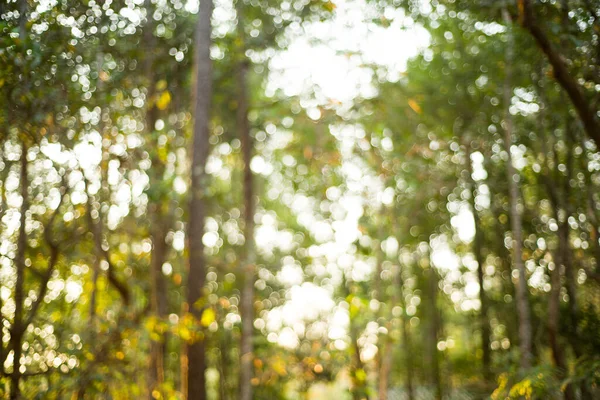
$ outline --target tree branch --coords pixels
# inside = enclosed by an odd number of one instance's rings
[[[539,48],[543,51],[554,70],[554,77],[567,93],[580,118],[589,137],[595,141],[597,148],[600,148],[600,124],[596,116],[596,112],[591,106],[585,95],[582,87],[570,73],[566,63],[562,56],[553,46],[548,37],[536,22],[532,5],[530,0],[519,0],[518,5],[519,13],[519,17],[521,24],[533,37],[537,43]]]
[[[66,171],[62,178],[60,199],[58,205],[44,229],[44,238],[50,250],[50,256],[46,270],[42,277],[38,294],[36,299],[33,303],[30,311],[25,321],[24,326],[25,330],[29,324],[33,321],[47,291],[49,281],[55,268],[59,255],[59,246],[52,237],[52,227],[62,205],[66,194],[68,191],[68,186],[66,181],[68,173]]]

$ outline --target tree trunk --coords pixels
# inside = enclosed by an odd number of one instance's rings
[[[27,156],[28,148],[24,141],[22,143],[22,152],[20,160],[20,193],[22,198],[22,202],[20,210],[20,218],[19,235],[17,241],[17,250],[14,262],[16,271],[15,294],[15,307],[13,323],[10,332],[10,346],[13,350],[13,370],[10,379],[11,383],[10,390],[10,400],[17,400],[21,398],[19,385],[21,377],[20,364],[20,360],[22,352],[22,341],[24,330],[27,328],[22,325],[24,317],[23,313],[25,270],[25,257],[27,242],[25,226],[26,222],[26,214],[29,207],[28,188],[29,184],[28,179],[28,165]],[[27,35],[26,28],[28,3],[25,1],[21,1],[19,7],[20,14],[19,29],[20,40],[24,41]]]
[[[397,286],[399,294],[400,304],[402,308],[402,314],[401,321],[404,362],[406,369],[406,381],[405,381],[407,396],[408,400],[415,400],[413,377],[413,367],[411,350],[412,346],[409,324],[409,317],[406,311],[406,306],[404,288],[404,282],[402,276],[402,268],[400,268],[398,272],[398,281]]]
[[[4,151],[2,151],[2,155],[0,161],[4,165],[4,169],[1,177],[0,178],[3,181],[2,186],[0,189],[0,222],[4,217],[8,204],[6,200],[6,187],[5,183],[8,176],[8,171],[10,171],[10,166],[6,164],[6,160],[4,156]],[[6,350],[4,347],[4,341],[0,339],[0,374],[5,374],[4,365],[4,360],[6,360]],[[0,311],[0,333],[4,336],[3,330],[4,324],[2,312]],[[4,303],[2,300],[2,296],[0,296],[0,310],[2,310]],[[0,223],[0,235],[2,235],[2,224]],[[2,287],[4,283],[0,279],[0,287]]]
[[[10,333],[10,346],[13,351],[13,370],[11,376],[11,383],[10,400],[17,400],[21,398],[19,383],[22,375],[20,369],[20,361],[22,353],[22,340],[24,331],[26,328],[23,324],[24,317],[23,308],[24,303],[25,257],[27,243],[27,239],[25,227],[26,221],[26,216],[29,206],[28,189],[29,185],[28,180],[28,168],[27,153],[28,149],[25,143],[23,143],[20,164],[20,192],[22,199],[22,203],[20,209],[20,222],[18,239],[17,244],[17,252],[14,261],[16,270],[14,322],[13,322]]]
[[[478,210],[476,208],[475,200],[477,192],[477,183],[472,179],[473,169],[471,158],[471,143],[466,143],[466,159],[468,176],[467,178],[471,193],[470,205],[474,220],[475,232],[473,246],[473,252],[478,265],[477,271],[478,281],[480,287],[479,296],[481,307],[479,315],[479,323],[481,331],[482,367],[482,374],[484,381],[490,382],[492,378],[491,369],[490,330],[488,311],[488,299],[484,287],[484,264],[485,259],[483,254],[484,232],[482,229]]]
[[[155,191],[160,194],[155,198],[149,197],[152,202],[149,206],[151,213],[151,240],[153,246],[150,265],[151,282],[150,303],[152,315],[162,322],[167,316],[168,311],[167,294],[167,288],[164,275],[162,271],[162,266],[167,258],[168,247],[165,241],[170,227],[169,218],[162,203],[169,200],[160,189]],[[157,79],[154,70],[154,56],[153,52],[156,46],[156,39],[153,33],[154,25],[152,16],[153,8],[150,0],[146,0],[145,6],[147,19],[144,28],[144,41],[147,48],[147,55],[145,59],[145,75],[147,79],[147,99],[148,103],[145,118],[146,130],[149,138],[156,139],[155,126],[159,116],[159,111],[155,104],[156,86]],[[148,373],[148,380],[149,398],[153,399],[153,393],[165,380],[165,364],[167,341],[167,333],[161,333],[159,341],[151,340],[150,347],[150,363]],[[164,178],[165,164],[157,154],[158,142],[156,141],[151,152],[152,167],[150,171],[150,186],[155,187],[161,185]]]
[[[375,313],[378,320],[380,318],[387,320],[387,334],[378,334],[381,345],[379,346],[376,358],[376,369],[378,376],[378,400],[387,400],[388,396],[390,372],[392,365],[392,339],[391,335],[393,318],[392,311],[393,307],[397,304],[397,297],[396,290],[387,305],[388,310],[387,315],[382,315],[381,311],[385,309],[382,306],[385,300],[381,276],[383,270],[384,254],[382,247],[382,243],[384,235],[385,206],[382,204],[379,210],[378,238],[376,251],[377,255],[377,261],[374,279],[374,290],[373,297],[377,302],[378,308]]]
[[[231,341],[229,336],[230,332],[224,329],[219,336],[219,394],[219,400],[226,400],[230,398],[230,392],[228,383],[229,379],[229,373],[230,363],[229,350],[231,346]],[[223,314],[227,314],[224,311]],[[223,317],[221,315],[221,320]]]
[[[550,172],[550,167],[548,158],[550,153],[548,147],[549,139],[546,135],[544,119],[545,115],[543,106],[538,116],[538,127],[541,139],[541,148],[544,160],[542,176],[543,183],[547,190],[550,201],[553,211],[553,216],[560,225],[558,236],[559,241],[558,248],[554,253],[554,264],[553,268],[550,272],[551,288],[548,303],[548,337],[554,363],[558,371],[560,379],[565,379],[568,370],[560,338],[560,293],[562,285],[561,282],[561,269],[567,261],[568,243],[564,241],[568,236],[568,225],[564,224],[560,222],[560,197],[557,188],[556,182],[552,180]],[[565,388],[564,398],[568,400],[572,400],[575,398],[572,385],[568,384]],[[541,87],[537,87],[537,91],[543,104],[545,97]],[[559,161],[557,157],[554,162],[558,167]],[[565,226],[566,228],[567,237],[563,236]]]
[[[579,319],[579,309],[577,295],[577,283],[575,273],[574,262],[571,247],[569,241],[570,228],[568,218],[574,214],[570,202],[571,190],[570,181],[572,180],[573,172],[573,149],[575,145],[575,141],[573,140],[574,132],[570,132],[572,128],[570,116],[567,111],[565,122],[567,157],[565,162],[566,170],[566,176],[563,182],[563,189],[562,200],[565,215],[563,220],[559,222],[559,237],[560,247],[562,254],[562,260],[564,267],[567,293],[569,297],[569,309],[571,318],[571,322],[574,329],[569,338],[577,358],[582,355],[579,346],[577,330]]]
[[[510,219],[512,234],[512,244],[514,268],[518,271],[518,280],[516,286],[516,296],[519,326],[520,367],[527,370],[532,364],[532,330],[528,294],[526,270],[524,264],[522,254],[522,222],[518,202],[519,195],[518,176],[512,163],[511,149],[513,130],[513,121],[509,110],[511,102],[512,86],[512,73],[511,68],[513,60],[513,48],[514,44],[510,27],[510,18],[507,11],[503,8],[503,14],[507,27],[509,38],[506,45],[505,62],[504,105],[505,109],[504,128],[505,133],[504,140],[508,157],[506,162],[507,176],[509,185],[510,207]]]
[[[195,48],[195,66],[196,70],[195,85],[195,101],[191,175],[189,221],[188,228],[189,264],[187,295],[187,309],[196,319],[200,319],[203,311],[200,302],[206,277],[203,240],[204,230],[205,206],[204,201],[206,182],[205,166],[208,154],[210,113],[212,96],[212,62],[210,56],[211,34],[211,18],[213,7],[213,0],[202,0],[199,5],[198,19],[196,27]],[[206,367],[204,338],[200,338],[192,342],[186,343],[185,354],[182,360],[182,383],[188,400],[206,400],[206,386],[205,373]]]
[[[569,241],[570,228],[568,220],[573,213],[570,201],[571,191],[570,183],[573,175],[574,165],[573,149],[576,142],[575,138],[576,132],[570,132],[572,129],[571,118],[567,110],[565,121],[565,130],[567,146],[567,158],[565,164],[568,171],[563,183],[563,192],[562,201],[564,205],[564,220],[559,222],[559,250],[561,253],[561,259],[564,267],[566,282],[566,287],[569,298],[569,303],[570,325],[571,329],[567,338],[577,360],[584,356],[581,346],[581,342],[578,332],[580,313],[577,296],[577,285],[574,264],[574,259]],[[575,398],[574,389],[572,385],[568,385],[565,390],[565,399],[570,400]],[[582,381],[580,385],[581,394],[582,398],[586,398],[591,397],[585,381]]]
[[[388,400],[389,382],[393,359],[392,342],[389,330],[388,332],[384,339],[385,339],[384,343],[380,351],[382,352],[379,370],[378,392],[379,396],[379,400]],[[391,325],[390,328],[391,331]]]
[[[237,76],[238,81],[237,106],[237,126],[242,145],[243,166],[244,218],[244,258],[240,264],[241,268],[242,284],[240,307],[242,326],[240,351],[239,400],[251,400],[253,396],[252,380],[253,376],[253,335],[255,266],[256,258],[254,236],[254,221],[255,207],[253,181],[253,176],[250,166],[252,157],[253,143],[250,133],[250,129],[248,117],[248,61],[245,56],[245,40],[243,12],[243,2],[238,1],[237,8],[237,28],[241,46],[238,54],[239,58]]]
[[[166,319],[168,313],[167,294],[166,284],[162,270],[162,266],[166,260],[168,248],[165,240],[168,232],[168,228],[163,216],[163,221],[155,221],[155,232],[151,235],[152,239],[153,247],[151,263],[151,306],[152,314],[162,322]],[[160,341],[151,340],[149,378],[148,385],[151,399],[153,390],[160,386],[164,381],[166,350],[166,334],[162,332]]]
[[[438,281],[436,272],[429,260],[429,265],[425,271],[427,289],[427,293],[429,321],[426,337],[427,343],[426,345],[428,354],[430,369],[430,383],[434,390],[434,395],[436,400],[442,400],[443,394],[440,372],[439,358],[437,346],[438,340],[438,334],[440,330],[440,324],[438,312],[437,301]]]

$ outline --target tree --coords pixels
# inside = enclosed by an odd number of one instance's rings
[[[522,247],[522,227],[521,214],[519,210],[519,199],[518,178],[515,171],[511,154],[512,148],[513,123],[510,108],[512,88],[512,69],[513,57],[512,48],[513,42],[509,27],[505,59],[504,104],[505,111],[504,118],[504,143],[508,158],[506,162],[507,177],[509,184],[510,206],[510,216],[512,235],[512,242],[513,264],[518,273],[518,280],[516,284],[517,304],[519,319],[519,343],[521,354],[521,368],[526,369],[532,366],[532,332],[527,284],[527,273],[523,262]],[[508,12],[503,11],[508,26],[509,21]]]
[[[197,320],[201,318],[204,308],[203,292],[206,272],[203,242],[207,177],[205,170],[208,153],[211,101],[212,93],[212,62],[210,57],[212,1],[208,0],[200,2],[198,21],[196,26],[195,49],[195,66],[196,70],[195,85],[194,130],[192,152],[190,198],[188,231],[189,257],[189,269],[187,281],[187,311]],[[201,334],[186,346],[186,354],[182,364],[184,390],[188,399],[193,400],[202,400],[206,398],[206,388],[205,371],[206,367],[204,338]]]

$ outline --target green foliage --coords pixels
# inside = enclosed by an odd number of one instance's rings
[[[253,331],[252,383],[256,399],[376,398],[385,379],[390,392],[407,394],[411,385],[416,397],[525,399],[597,398],[600,384],[599,222],[599,150],[581,123],[579,106],[571,102],[551,65],[523,22],[516,2],[430,1],[372,1],[365,7],[366,31],[396,26],[390,16],[428,31],[429,45],[412,58],[398,77],[380,65],[360,65],[377,94],[342,105],[311,87],[298,96],[267,92],[274,60],[312,29],[328,30],[345,3],[326,0],[253,0],[217,1],[213,22],[213,87],[209,157],[204,186],[206,233],[202,239],[207,263],[206,283],[199,302],[186,304],[191,132],[194,116],[194,57],[195,12],[193,2],[169,1],[4,2],[0,9],[0,397],[14,396],[18,380],[22,399],[183,398],[185,346],[202,342],[206,350],[209,399],[237,399],[241,332],[240,299],[244,281],[240,265],[245,261],[243,167],[238,119],[240,66],[248,65],[247,83],[256,201],[256,271]],[[600,12],[592,1],[531,2],[538,26],[567,65],[567,73],[577,84],[588,107],[598,109]],[[520,212],[534,344],[534,367],[520,369],[511,215],[513,208]],[[516,170],[518,204],[511,204],[507,174],[508,151]],[[490,363],[484,366],[484,328],[489,327]],[[552,314],[551,299],[558,301],[558,314]],[[22,349],[21,359],[14,361],[15,349]]]

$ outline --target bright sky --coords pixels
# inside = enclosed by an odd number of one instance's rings
[[[299,95],[305,99],[309,116],[320,106],[334,106],[342,112],[357,97],[369,97],[377,95],[372,83],[374,70],[378,79],[395,81],[405,69],[407,61],[428,45],[429,36],[425,29],[417,25],[400,10],[388,9],[384,14],[391,23],[387,28],[370,22],[379,15],[363,0],[336,1],[336,13],[334,19],[308,25],[301,37],[294,40],[287,50],[274,57],[271,64],[271,78],[267,86],[267,94],[273,94],[278,90],[289,96]],[[369,167],[361,165],[362,159],[352,156],[352,146],[365,135],[360,126],[339,126],[331,128],[331,133],[339,140],[342,159],[342,170],[349,190],[345,193],[328,193],[327,198],[344,208],[344,218],[330,223],[310,219],[306,225],[318,240],[309,250],[321,269],[331,275],[333,285],[340,282],[343,271],[357,281],[371,279],[375,265],[373,260],[365,260],[352,254],[350,247],[361,234],[358,228],[358,220],[363,214],[366,203],[374,199],[365,198],[364,193],[374,193],[375,202],[391,203],[383,183],[374,175],[369,175]],[[336,305],[332,299],[332,290],[303,282],[302,266],[286,263],[277,277],[291,287],[288,304],[270,311],[265,324],[269,340],[290,348],[297,346],[299,336],[305,335],[307,327],[303,321],[320,320],[316,325],[340,350],[346,346],[348,317],[347,304]],[[472,259],[466,258],[462,260],[450,249],[447,238],[440,237],[432,241],[432,261],[436,267],[449,272],[446,277],[451,280],[459,279],[458,268],[461,264],[477,268]],[[462,242],[470,242],[474,234],[473,217],[466,203],[457,202],[450,205],[455,215],[451,222]],[[478,307],[479,286],[475,274],[468,273],[463,276],[466,292],[453,295],[453,300],[465,310]],[[374,343],[377,326],[371,326],[364,332],[361,356],[365,361],[375,356],[377,349]],[[473,155],[475,181],[486,177],[479,153]],[[299,217],[311,214],[311,204],[299,202],[293,209]],[[398,244],[395,238],[388,238],[390,253],[397,253]],[[478,202],[487,203],[484,186]]]
[[[333,19],[306,25],[301,37],[294,39],[288,49],[275,57],[270,65],[271,80],[267,88],[267,94],[279,88],[287,95],[314,94],[320,103],[328,104],[331,100],[349,104],[356,96],[373,96],[375,92],[371,84],[373,70],[364,64],[372,64],[384,67],[389,80],[397,80],[401,72],[405,70],[407,60],[417,54],[418,50],[428,44],[429,35],[425,29],[414,24],[410,18],[405,17],[403,11],[390,8],[385,11],[385,17],[392,22],[388,28],[369,21],[380,17],[377,11],[364,0],[336,0],[335,15]]]
[[[270,65],[271,76],[267,88],[268,96],[280,90],[286,95],[304,97],[309,117],[317,106],[334,106],[342,112],[356,97],[372,97],[377,93],[372,84],[374,68],[379,79],[396,80],[405,69],[407,60],[428,44],[429,34],[403,15],[401,10],[387,9],[384,16],[392,22],[387,28],[369,21],[380,16],[363,0],[337,0],[334,19],[307,25],[300,38],[295,38],[287,50],[275,56]],[[335,188],[327,191],[328,199],[342,207],[341,218],[332,222],[318,221],[306,216],[312,214],[310,202],[295,202],[293,209],[297,215],[308,219],[306,225],[312,232],[318,243],[310,247],[309,252],[317,265],[312,269],[330,274],[332,284],[340,283],[343,271],[357,281],[371,279],[374,263],[356,256],[350,250],[351,245],[361,234],[358,228],[358,220],[363,214],[366,201],[365,192],[374,193],[377,202],[388,201],[382,194],[385,188],[382,182],[361,165],[362,160],[352,155],[352,145],[366,134],[360,126],[331,127],[331,133],[339,140],[342,159],[342,172],[346,177],[347,192],[341,193]],[[270,311],[265,321],[269,340],[291,349],[298,344],[298,337],[307,334],[306,329],[318,329],[317,334],[326,334],[341,350],[348,344],[345,340],[348,321],[347,304],[336,305],[332,298],[333,287],[325,288],[302,282],[302,267],[286,263],[278,275],[279,280],[290,284],[288,304]],[[374,357],[377,348],[367,339],[361,355],[366,359]],[[319,321],[306,327],[304,321]]]

